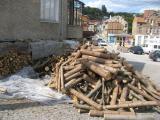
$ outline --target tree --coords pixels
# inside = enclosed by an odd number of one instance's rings
[[[102,12],[105,17],[107,14],[107,9],[105,5],[102,5]]]
[[[103,18],[103,14],[101,10],[99,8],[85,7],[83,10],[83,14],[88,16],[91,20],[101,20]]]

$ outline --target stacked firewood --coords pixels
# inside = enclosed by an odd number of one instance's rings
[[[52,68],[55,68],[55,64],[63,57],[61,56],[56,56],[52,55],[48,57],[47,57],[32,61],[32,66],[34,70],[38,73],[39,73],[39,77],[41,77],[47,75],[51,75],[53,73],[54,69]]]
[[[124,58],[119,57],[119,54],[114,52],[108,52],[105,48],[101,48],[91,45],[87,45],[85,44],[75,51],[66,59],[62,59],[56,64],[56,68],[53,74],[53,79],[50,83],[49,86],[72,97],[74,102],[74,107],[77,108],[80,113],[89,113],[90,116],[98,116],[105,117],[105,119],[132,119],[136,117],[136,111],[142,108],[158,107],[160,104],[159,99],[160,101],[160,92],[156,86],[146,77],[134,70],[132,65],[128,64]]]
[[[22,53],[24,54],[17,52],[19,51],[13,50],[12,49],[9,53],[2,56],[0,56],[0,76],[4,76],[17,72],[17,70],[23,69],[22,68],[30,63],[31,59],[31,55],[26,53]]]

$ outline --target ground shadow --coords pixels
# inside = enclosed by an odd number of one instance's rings
[[[128,63],[132,64],[134,67],[134,69],[140,72],[142,72],[145,66],[145,63],[141,62],[132,61],[128,61]]]
[[[0,104],[0,111],[9,110],[23,109],[25,108],[34,107],[43,106],[43,105],[37,102],[27,102],[23,103],[18,103],[8,104],[10,103],[4,104]]]

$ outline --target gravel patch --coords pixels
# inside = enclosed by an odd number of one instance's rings
[[[45,106],[38,103],[33,102],[26,100],[0,100],[0,120],[102,120],[102,118],[97,118],[89,117],[89,115],[87,114],[79,114],[76,109],[73,108],[71,104],[61,104],[50,106]]]

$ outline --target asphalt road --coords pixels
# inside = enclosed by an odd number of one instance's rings
[[[138,55],[130,53],[121,53],[120,56],[126,58],[128,62],[132,64],[134,66],[135,70],[137,70],[143,73],[143,74],[148,76],[153,81],[158,85],[160,86],[160,62],[155,62],[150,59],[149,59],[148,55]]]

